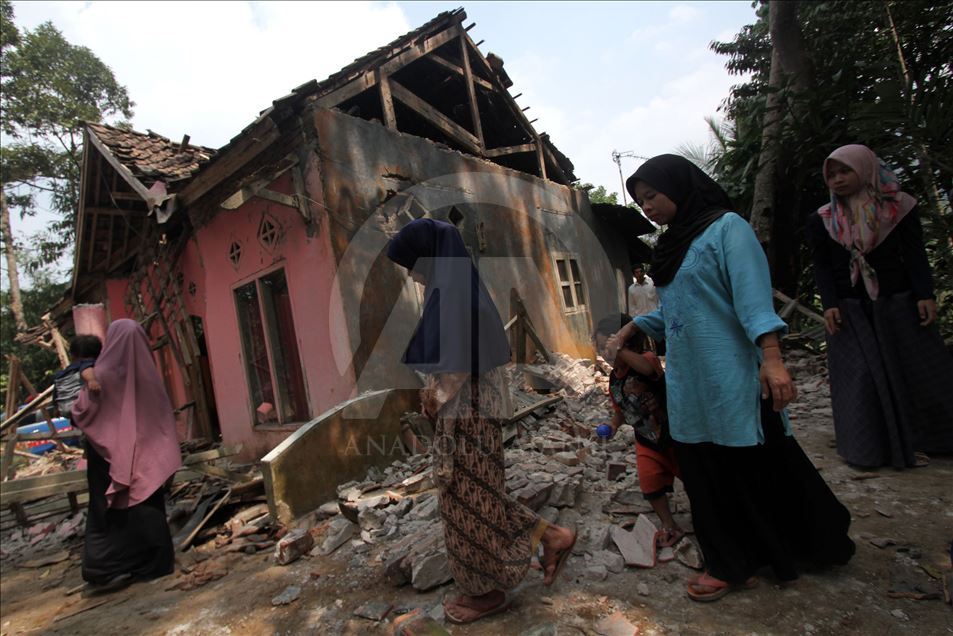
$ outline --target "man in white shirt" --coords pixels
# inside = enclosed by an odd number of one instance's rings
[[[636,264],[632,270],[634,281],[632,285],[628,288],[628,309],[629,313],[633,318],[647,314],[657,309],[659,303],[657,293],[652,279],[645,274],[644,266],[640,264]]]
[[[632,270],[634,281],[628,290],[628,312],[634,318],[638,316],[647,314],[658,308],[659,304],[658,296],[652,279],[645,274],[645,267],[641,264],[635,264]],[[653,341],[648,338],[648,346],[660,357],[665,355],[665,341]]]

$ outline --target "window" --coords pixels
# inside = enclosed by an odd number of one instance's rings
[[[564,309],[568,312],[583,311],[586,307],[586,298],[579,266],[576,258],[568,255],[559,255],[554,257],[559,286]]]
[[[235,296],[250,396],[258,424],[299,422],[308,419],[308,407],[292,315],[289,290],[283,269],[279,269],[236,289]]]

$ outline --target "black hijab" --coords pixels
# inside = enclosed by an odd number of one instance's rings
[[[676,216],[659,239],[653,251],[650,274],[656,286],[665,286],[671,282],[678,270],[693,240],[705,230],[708,226],[734,207],[731,200],[721,187],[691,161],[677,155],[665,154],[651,158],[639,167],[626,181],[626,188],[635,200],[635,185],[637,181],[643,181],[673,201],[677,208]]]
[[[482,374],[509,361],[510,349],[500,316],[473,263],[455,226],[435,219],[423,218],[408,223],[390,242],[387,256],[397,264],[420,273],[427,279],[423,314],[401,361],[412,368],[427,373],[445,373],[464,372]]]

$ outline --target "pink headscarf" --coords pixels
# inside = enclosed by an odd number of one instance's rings
[[[173,411],[164,386],[154,362],[145,332],[137,322],[123,318],[110,324],[102,352],[96,362],[94,370],[102,389],[98,395],[83,388],[72,408],[73,421],[82,429],[90,443],[109,462],[111,483],[105,494],[110,508],[124,509],[146,501],[182,464]]]
[[[835,160],[851,168],[860,178],[863,185],[860,191],[844,199],[831,192],[831,202],[817,210],[831,237],[851,252],[851,282],[856,285],[858,278],[862,277],[870,299],[876,299],[880,293],[876,273],[866,260],[865,255],[878,246],[916,204],[916,199],[907,193],[901,192],[895,174],[868,147],[858,144],[849,144],[841,147],[832,152],[824,162],[823,173],[826,183],[830,161]]]

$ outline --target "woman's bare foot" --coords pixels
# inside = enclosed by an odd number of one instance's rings
[[[451,623],[470,623],[498,610],[506,603],[506,596],[504,592],[499,590],[494,590],[485,594],[477,596],[462,595],[454,599],[444,600],[444,611]]]
[[[567,528],[550,524],[543,534],[541,541],[543,548],[543,555],[540,562],[544,572],[544,585],[551,585],[554,581],[560,561],[564,560],[565,552],[574,546],[576,535]]]

